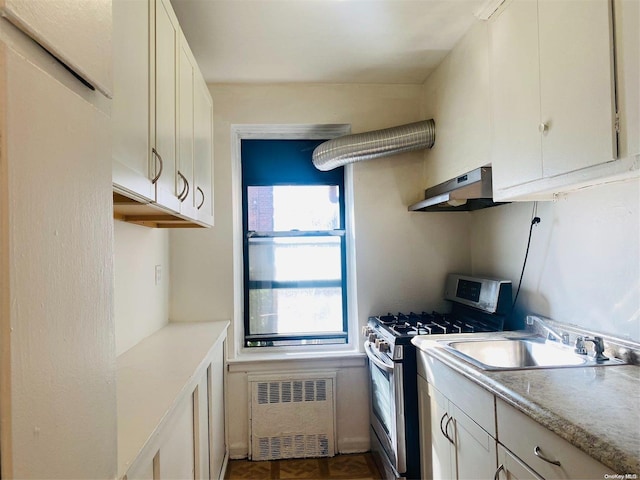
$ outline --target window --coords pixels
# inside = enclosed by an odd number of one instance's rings
[[[244,338],[246,347],[347,343],[346,265],[344,178],[344,168],[323,172],[316,170],[311,161],[312,151],[324,140],[242,140],[241,144],[241,158],[243,231],[244,295]]]

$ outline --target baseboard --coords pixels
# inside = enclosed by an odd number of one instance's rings
[[[368,452],[370,449],[370,440],[368,436],[366,437],[358,437],[338,439],[337,444],[337,454],[348,454]],[[229,452],[228,459],[231,460],[248,459],[248,444],[242,443],[238,443],[229,447]]]
[[[230,446],[229,451],[229,459],[234,460],[244,459],[248,458],[248,444],[244,443],[239,443]]]
[[[359,437],[338,439],[338,450],[337,448],[339,454],[346,454],[359,453],[366,452],[370,450],[370,439],[367,435],[367,437]]]

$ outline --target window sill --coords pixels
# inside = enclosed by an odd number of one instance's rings
[[[344,351],[325,351],[287,352],[243,352],[239,354],[233,359],[227,361],[229,372],[243,372],[248,370],[255,371],[266,371],[278,369],[282,366],[291,367],[290,363],[295,363],[295,368],[298,369],[325,367],[345,368],[362,367],[366,365],[366,355],[362,352],[352,350]]]

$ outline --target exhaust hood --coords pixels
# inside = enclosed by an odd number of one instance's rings
[[[408,207],[409,211],[443,212],[448,211],[472,211],[504,204],[500,202],[494,202],[492,196],[492,180],[491,167],[480,167],[465,174],[425,190],[425,200],[419,202]]]

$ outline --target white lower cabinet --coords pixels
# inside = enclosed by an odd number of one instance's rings
[[[419,376],[421,400],[421,408],[426,405],[424,395],[428,392],[430,411],[430,421],[431,443],[427,443],[425,449],[431,447],[431,452],[426,452],[430,457],[430,461],[426,459],[423,451],[423,460],[425,465],[432,464],[432,474],[434,479],[466,479],[491,478],[496,472],[496,440],[476,423],[449,399]],[[423,477],[428,478],[429,473],[423,471]]]
[[[418,363],[418,386],[421,441],[422,478],[439,480],[452,479],[492,479],[496,480],[585,479],[615,478],[616,473],[532,419],[440,362],[430,359],[426,368],[422,353]]]
[[[170,324],[120,356],[118,386],[119,426],[118,478],[125,480],[193,479],[198,480],[224,478],[228,452],[226,444],[224,408],[225,354],[226,322],[197,322],[190,324]]]

